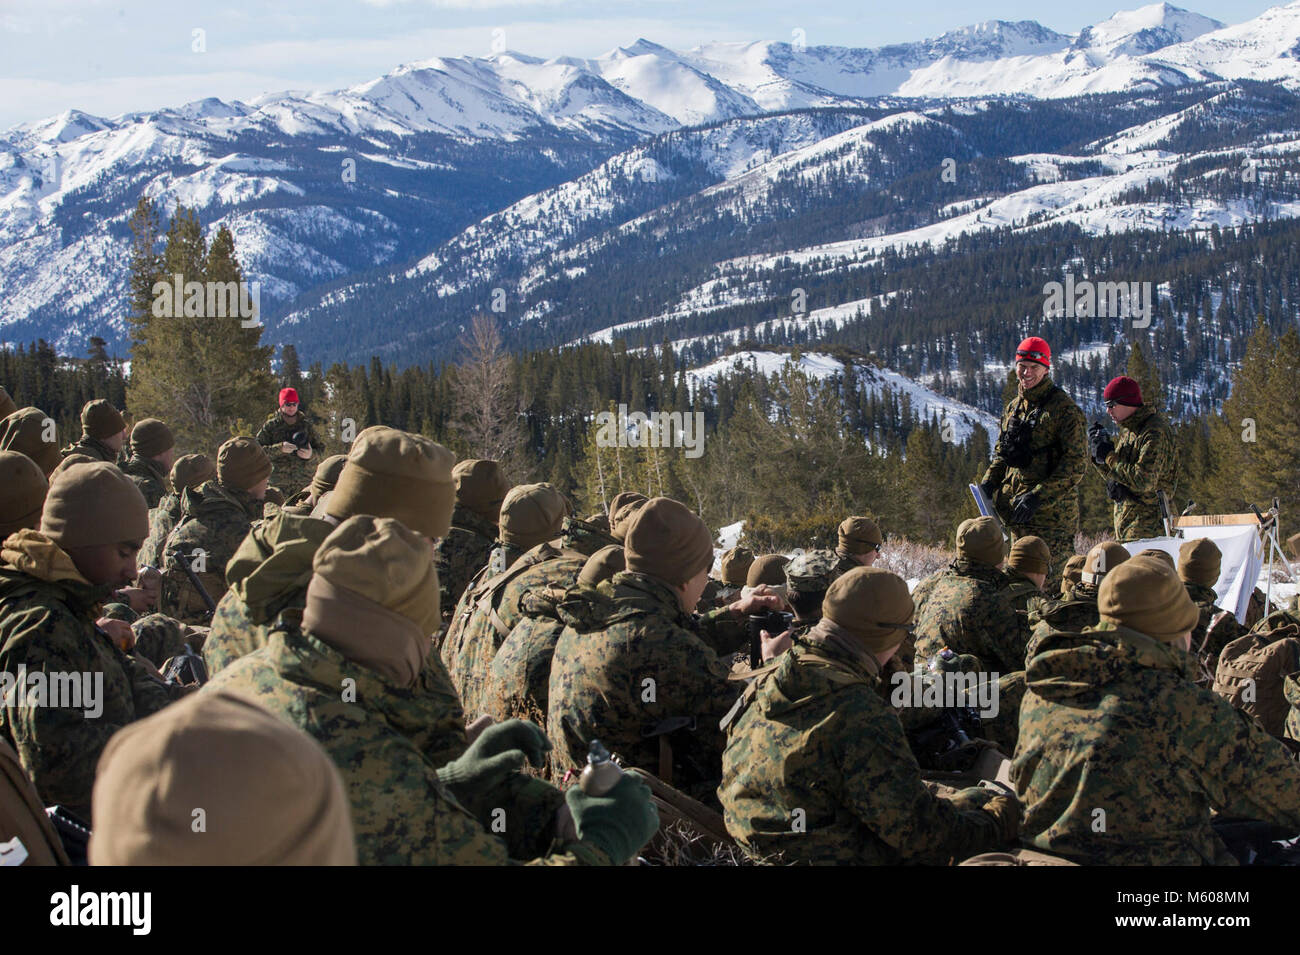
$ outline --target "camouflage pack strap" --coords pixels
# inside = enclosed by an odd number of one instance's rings
[[[870,686],[870,680],[863,675],[848,668],[844,662],[820,654],[814,651],[808,651],[803,656],[803,661],[814,665],[827,671],[823,675],[832,682],[841,685],[861,684]]]
[[[495,613],[495,599],[508,583],[530,568],[560,553],[544,544],[527,552],[508,568],[484,580],[475,587],[468,606],[488,614]],[[548,555],[547,550],[554,551]]]
[[[727,678],[739,680],[743,679],[748,681],[746,686],[735,702],[719,722],[719,729],[725,732],[730,724],[749,706],[757,692],[762,677],[776,670],[780,666],[779,658],[759,669],[742,674],[732,674]]]

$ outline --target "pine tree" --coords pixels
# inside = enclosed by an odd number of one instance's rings
[[[1141,342],[1135,340],[1129,352],[1126,375],[1138,383],[1145,405],[1157,411],[1163,411],[1163,390],[1159,372],[1155,365],[1147,360]]]
[[[168,228],[161,273],[155,272],[147,310],[141,311],[139,295],[156,260],[146,245],[151,232],[149,208],[137,207],[139,245],[131,261],[143,271],[133,271],[132,372],[127,395],[136,417],[156,416],[170,423],[180,449],[211,452],[231,434],[251,432],[275,398],[270,368],[271,347],[260,345],[261,325],[247,322],[238,307],[252,300],[234,250],[233,236],[223,225],[208,248],[196,212],[179,207]],[[178,281],[183,295],[174,295]]]
[[[281,349],[280,379],[283,387],[290,387],[301,391],[303,383],[301,368],[296,348],[293,344],[285,343]]]
[[[1288,404],[1300,386],[1300,339],[1292,328],[1280,340],[1274,337],[1261,317],[1248,344],[1240,367],[1233,376],[1231,393],[1223,405],[1222,417],[1210,421],[1211,474],[1208,483],[1216,508],[1232,511],[1245,511],[1250,504],[1266,505],[1274,495],[1284,498],[1289,509],[1299,503],[1297,481],[1300,477],[1300,456],[1295,455],[1298,422]]]

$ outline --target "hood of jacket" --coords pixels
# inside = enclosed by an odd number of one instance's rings
[[[282,511],[273,518],[253,527],[241,543],[226,568],[227,583],[244,605],[249,619],[256,624],[265,625],[273,622],[281,611],[301,599],[311,578],[314,555],[335,527],[327,521]]]
[[[830,643],[809,641],[799,636],[792,647],[781,656],[773,669],[760,677],[756,691],[755,704],[766,718],[778,721],[817,700],[823,699],[838,687],[857,683],[873,687],[879,682],[879,667],[870,656],[849,656]]]
[[[248,492],[211,480],[197,487],[184,489],[181,493],[181,511],[183,519],[196,518],[202,519],[228,512],[235,511],[250,521],[261,519],[263,502],[252,497]]]
[[[1172,670],[1179,673],[1186,673],[1186,654],[1179,648],[1155,640],[1134,630],[1104,622],[1078,633],[1052,631],[1039,641],[1026,669],[1027,686],[1045,700],[1064,701],[1093,694],[1141,667]]]
[[[21,590],[35,587],[39,589],[53,588],[68,605],[79,611],[87,611],[103,602],[112,591],[111,585],[95,585],[84,578],[76,568],[71,557],[52,540],[39,532],[31,529],[23,529],[6,538],[0,548],[0,600],[14,596]]]

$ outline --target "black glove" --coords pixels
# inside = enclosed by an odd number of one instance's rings
[[[991,480],[977,485],[989,502],[993,501],[999,486],[996,482]]]
[[[1122,503],[1134,496],[1129,488],[1121,483],[1113,479],[1106,482],[1107,496],[1115,503]]]
[[[1114,445],[1101,423],[1095,423],[1089,430],[1088,434],[1089,446],[1089,455],[1094,462],[1100,465],[1105,463],[1106,456],[1114,450]]]
[[[1012,523],[1026,525],[1031,520],[1038,509],[1041,502],[1038,495],[1033,492],[1025,492],[1012,500]]]

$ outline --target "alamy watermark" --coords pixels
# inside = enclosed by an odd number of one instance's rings
[[[626,404],[618,404],[618,411],[601,411],[596,416],[597,429],[596,445],[603,448],[620,447],[680,447],[685,449],[685,458],[698,458],[703,454],[704,431],[704,412],[635,411],[628,413]]]
[[[82,709],[86,719],[97,719],[103,712],[104,672],[70,672],[37,670],[29,672],[25,663],[19,663],[15,672],[0,671],[0,706],[8,708],[46,707],[61,709]]]
[[[184,281],[181,273],[172,274],[171,282],[160,280],[152,286],[153,301],[151,311],[154,318],[184,317],[189,318],[240,318],[241,328],[257,327],[260,310],[260,282]]]
[[[1046,318],[1088,318],[1092,317],[1134,319],[1133,327],[1141,330],[1150,326],[1153,312],[1153,288],[1151,282],[1096,282],[1087,279],[1079,280],[1071,273],[1067,273],[1064,282],[1048,282],[1043,287],[1044,302],[1042,315]]]
[[[993,719],[999,713],[999,674],[995,672],[984,673],[955,671],[944,671],[925,675],[908,672],[896,672],[891,678],[892,689],[890,701],[895,708],[930,708],[943,709],[961,707],[975,707],[981,719]]]

